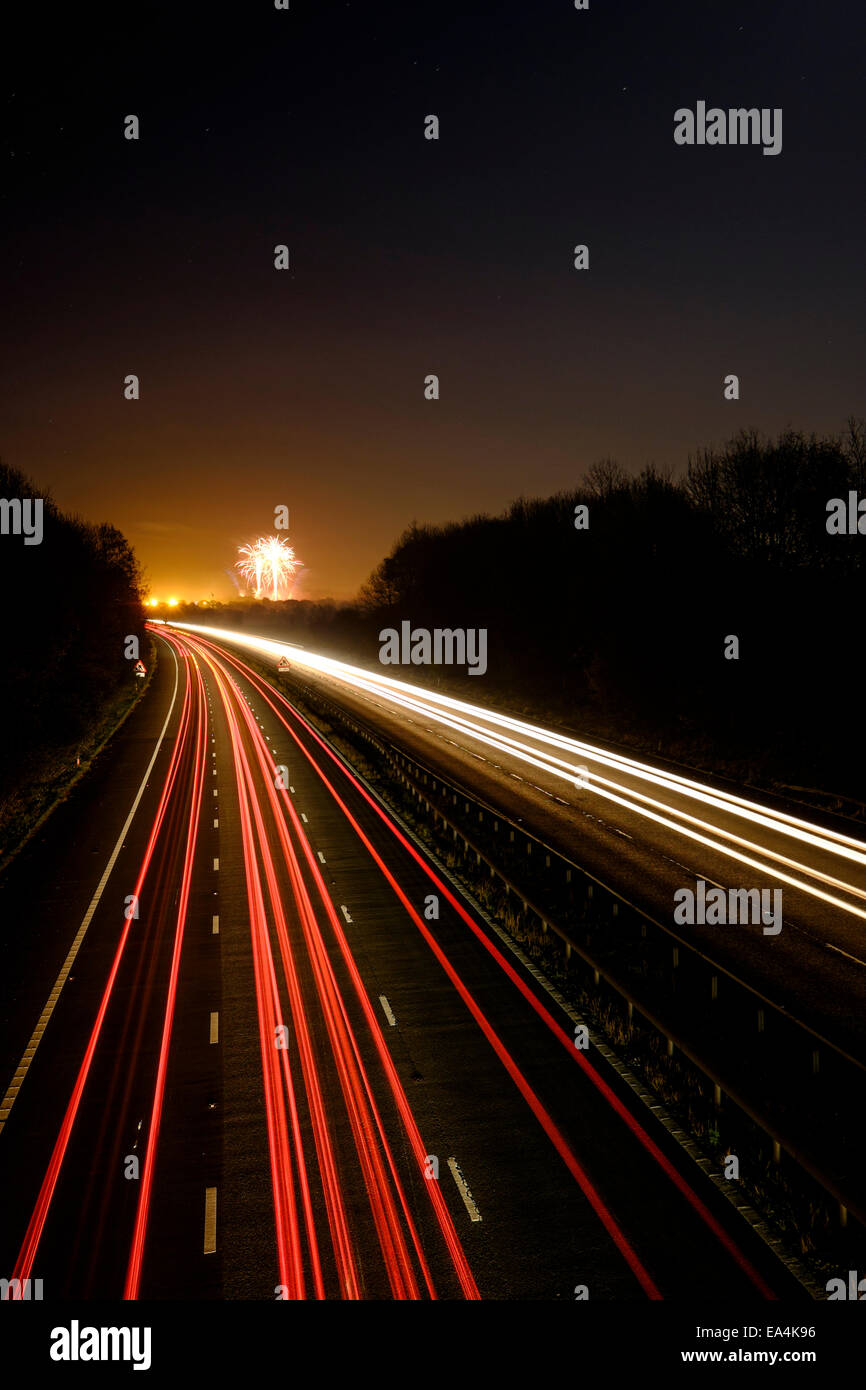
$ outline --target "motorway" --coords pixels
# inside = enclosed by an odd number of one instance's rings
[[[592,1047],[576,1049],[574,1020],[302,716],[238,657],[192,632],[159,630],[159,665],[144,698],[91,770],[0,879],[0,913],[6,924],[0,1015],[0,1276],[42,1279],[45,1299],[348,1299],[677,1300],[807,1299],[801,1285]]]
[[[706,782],[455,698],[283,643],[185,624],[186,630],[202,632],[273,663],[286,654],[296,674],[428,765],[471,789],[659,921],[674,927],[675,893],[703,879],[709,889],[760,889],[781,891],[781,930],[765,929],[763,922],[677,925],[676,930],[718,964],[860,1063],[866,1063],[866,844],[844,821],[738,795],[735,789]]]

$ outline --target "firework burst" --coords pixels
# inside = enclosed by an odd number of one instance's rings
[[[281,537],[261,537],[256,541],[239,549],[240,558],[236,563],[236,567],[257,599],[264,593],[275,601],[288,597],[298,565],[294,550]]]

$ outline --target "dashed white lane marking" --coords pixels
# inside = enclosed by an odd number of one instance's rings
[[[218,818],[214,818],[213,824],[214,828],[218,828],[219,826],[219,822]]]
[[[175,684],[167,715],[150,760],[125,822],[91,901],[27,1046],[0,1105],[0,1133],[3,1128],[41,1040],[101,898],[141,799],[160,750],[175,704],[179,682],[179,666],[172,647],[172,653],[175,663]]]
[[[482,1217],[467,1185],[462,1171],[455,1158],[449,1157],[447,1161],[448,1165],[470,1217],[473,1222],[482,1222]]]
[[[216,1221],[217,1199],[217,1187],[206,1187],[205,1196],[204,1242],[203,1253],[216,1253]]]
[[[210,1013],[210,1020],[209,1041],[211,1045],[219,1043],[219,1014],[217,1010]]]
[[[730,1195],[731,1183],[713,1170],[712,1161],[701,1152],[693,1141],[686,1137],[678,1140],[679,1147],[713,1185],[722,1197],[744,1215],[759,1238],[807,1291],[812,1301],[820,1301],[826,1293],[799,1260],[789,1254],[763,1218]],[[463,891],[479,918],[566,1016],[575,1024],[584,1024],[584,1020],[530,958],[464,887]],[[644,1106],[659,1114],[658,1120],[670,1134],[682,1136],[683,1131],[677,1127],[658,1099],[599,1037],[590,1033],[591,1044]],[[448,867],[396,813],[392,813],[406,835],[422,853],[426,854],[442,874],[448,875]],[[372,794],[373,788],[359,773],[359,778]],[[696,876],[693,869],[680,865],[688,875]]]
[[[219,870],[219,858],[215,857],[213,861],[213,867],[215,871]]]
[[[290,785],[289,789],[291,793],[295,794],[295,790],[294,786]]]
[[[212,918],[212,934],[219,934],[219,916],[215,914]]]
[[[380,994],[379,1000],[389,1024],[392,1028],[396,1026],[396,1019],[392,1011],[386,996]]]
[[[866,962],[835,946],[832,943],[827,942],[823,943],[830,949],[842,955],[860,965],[866,967]]]
[[[301,815],[302,820],[306,823],[308,823],[308,819],[305,813],[302,812]]]
[[[348,911],[346,905],[340,904],[341,910],[347,923],[351,923],[353,920]]]
[[[217,775],[217,771],[216,768],[212,768],[212,775],[216,776]]]
[[[326,863],[325,857],[321,851],[318,851],[318,857],[321,863],[324,864]]]
[[[214,797],[218,796],[218,789],[214,788],[212,793]]]

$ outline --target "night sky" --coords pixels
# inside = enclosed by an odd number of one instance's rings
[[[2,207],[3,310],[0,455],[49,490],[63,508],[118,525],[135,546],[154,596],[229,597],[237,546],[273,529],[273,507],[290,506],[291,540],[306,568],[297,596],[349,598],[411,519],[435,523],[576,485],[593,461],[611,455],[631,472],[650,462],[682,471],[690,452],[750,427],[835,433],[864,408],[864,20],[858,5],[797,3],[618,3],[596,0],[582,13],[569,0],[492,4],[352,4],[294,0],[286,13],[261,0],[228,5],[118,6],[90,18],[79,6],[34,7],[16,41],[5,35]],[[757,147],[679,148],[673,141],[675,109],[707,105],[783,108],[783,152],[773,158]],[[574,244],[589,244],[590,270],[573,269]],[[123,400],[126,374],[141,377],[141,400]],[[742,399],[724,401],[723,379],[738,373]],[[275,244],[289,245],[291,270],[274,270]],[[426,374],[439,374],[441,399],[424,400]],[[124,116],[140,118],[140,140],[124,140]],[[441,119],[439,142],[424,139],[424,117]]]

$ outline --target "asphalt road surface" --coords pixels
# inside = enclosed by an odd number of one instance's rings
[[[367,671],[281,643],[225,632],[219,636],[272,662],[288,653],[294,673],[434,769],[459,780],[661,922],[675,927],[708,957],[859,1062],[866,1063],[866,843],[848,822],[763,798],[757,801],[721,784],[715,785],[452,698],[384,675],[400,668]],[[780,904],[779,922],[751,921],[676,923],[679,890],[696,892],[699,879],[711,890],[764,890],[766,905]]]
[[[0,1001],[0,1276],[43,1279],[44,1298],[427,1299],[603,1300],[686,1299],[807,1299],[802,1286],[603,1060],[595,1047],[576,1048],[574,1020],[316,732],[238,658],[186,633],[162,633],[158,667],[146,695],[97,762],[0,879],[0,912],[7,926]],[[478,777],[510,778],[509,753],[490,760]],[[536,794],[548,817],[559,815],[538,769]],[[579,802],[559,785],[564,832]],[[795,939],[786,902],[786,929],[762,953]],[[469,744],[448,756],[469,761]]]

